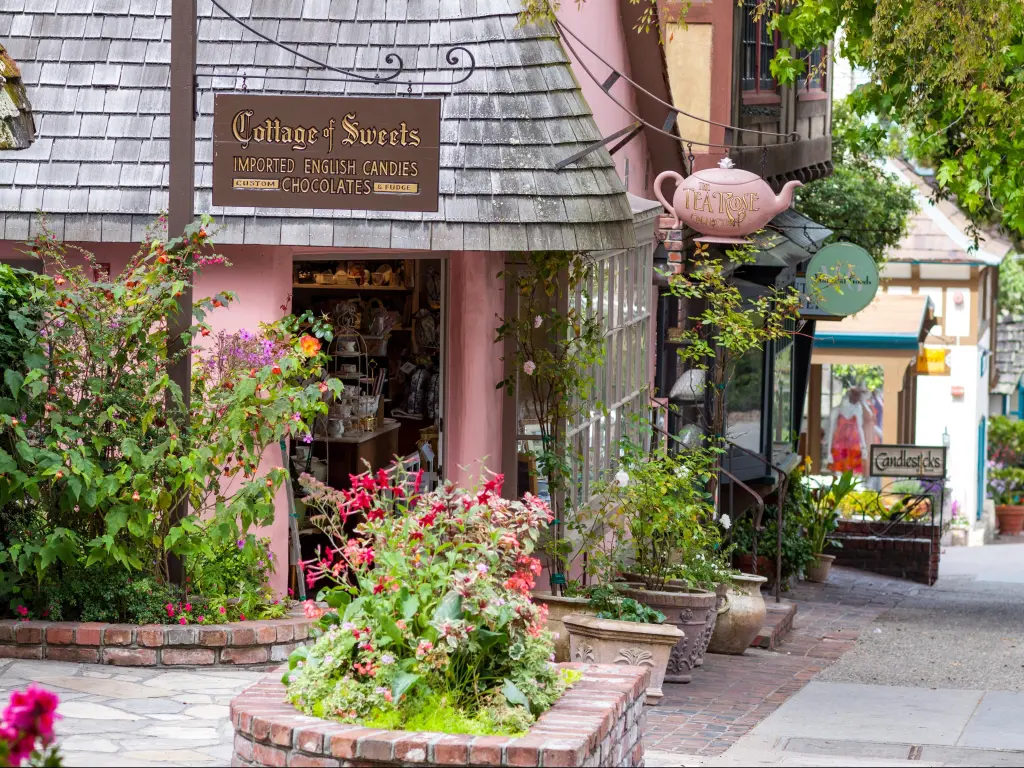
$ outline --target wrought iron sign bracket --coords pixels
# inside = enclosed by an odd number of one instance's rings
[[[622,137],[625,137],[608,152],[613,155],[625,146],[639,134],[644,126],[638,121],[600,140],[589,145],[582,150],[556,163],[555,170],[560,171],[577,162],[586,156]]]

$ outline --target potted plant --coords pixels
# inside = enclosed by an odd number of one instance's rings
[[[837,478],[832,478],[828,486],[821,485],[811,488],[809,494],[811,503],[805,525],[815,561],[806,569],[807,580],[815,582],[827,582],[835,556],[823,554],[828,546],[840,547],[841,543],[831,537],[838,527],[839,516],[838,507],[846,496],[854,489],[857,483],[851,472],[847,471]]]
[[[692,669],[701,660],[714,627],[717,599],[715,593],[671,583],[674,571],[686,553],[708,546],[709,538],[718,535],[710,496],[707,491],[715,456],[712,450],[698,449],[674,456],[662,449],[647,453],[635,445],[623,442],[621,467],[614,482],[601,494],[614,527],[617,540],[626,543],[626,550],[618,555],[629,564],[626,579],[639,584],[621,588],[622,594],[665,614],[668,622],[681,630],[683,635],[672,650],[665,679],[670,682],[690,683]]]
[[[588,605],[597,615],[573,614],[567,615],[562,619],[568,632],[572,661],[592,663],[620,664],[651,667],[651,682],[646,692],[646,704],[657,705],[663,696],[662,686],[672,650],[684,635],[677,627],[665,623],[666,617],[663,613],[622,595],[620,591],[606,585],[591,589]]]
[[[1024,527],[1024,505],[1020,504],[1024,491],[1024,468],[1016,466],[997,466],[989,470],[988,488],[995,504],[995,509],[1001,535],[1014,536],[1019,535]]]

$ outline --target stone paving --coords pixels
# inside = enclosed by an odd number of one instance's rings
[[[648,728],[645,744],[649,752],[648,765],[680,765],[681,755],[718,756],[805,686],[819,672],[853,648],[861,632],[879,616],[907,596],[927,587],[843,568],[834,568],[829,584],[800,583],[782,597],[799,603],[792,633],[775,652],[750,649],[741,658],[709,654],[702,668],[695,670],[693,682],[686,685],[665,684],[662,704],[648,710]]]
[[[813,677],[852,648],[863,630],[881,614],[926,587],[836,567],[828,585],[800,584],[783,597],[799,603],[793,632],[776,652],[751,649],[742,657],[710,656],[689,685],[665,684],[665,698],[659,707],[649,708],[645,742],[650,766],[700,765],[717,758],[806,686]],[[61,696],[59,736],[69,766],[192,766],[230,765],[233,734],[228,718],[228,702],[243,689],[267,673],[219,668],[168,671],[160,669],[127,669],[55,662],[0,660],[0,702],[11,690],[35,681]]]
[[[261,672],[232,669],[205,669],[170,671],[162,669],[128,669],[48,661],[0,660],[0,702],[5,702],[10,692],[34,682],[60,695],[58,738],[67,766],[225,766],[230,765],[233,735],[228,716],[228,704],[236,694],[266,674]]]

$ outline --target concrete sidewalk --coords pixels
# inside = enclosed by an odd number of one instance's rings
[[[861,628],[854,649],[817,673],[813,679],[745,733],[723,752],[696,757],[654,752],[649,759],[650,766],[684,765],[829,766],[849,765],[1024,766],[1024,635],[1024,544],[1006,543],[995,547],[947,549],[943,555],[939,581],[933,588],[906,589],[888,610],[882,610],[870,624]],[[813,613],[851,576],[841,571],[833,588],[827,588],[808,604]]]

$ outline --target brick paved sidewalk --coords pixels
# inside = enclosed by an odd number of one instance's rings
[[[877,616],[896,605],[902,598],[926,587],[844,568],[833,568],[829,584],[801,583],[783,596],[799,605],[792,633],[776,652],[750,649],[742,657],[708,654],[704,666],[695,671],[692,684],[665,684],[662,704],[647,709],[648,723],[644,745],[649,752],[711,756],[720,754],[802,688],[816,674],[852,648],[858,636]]]

